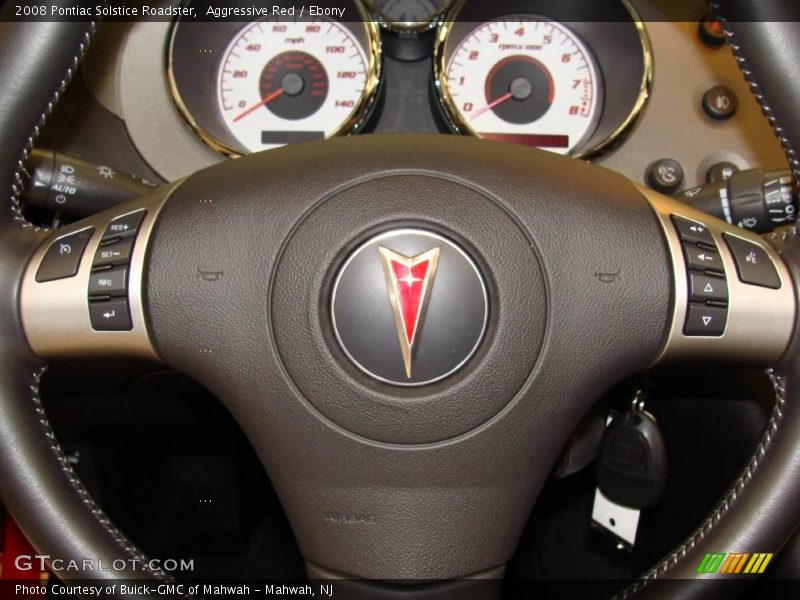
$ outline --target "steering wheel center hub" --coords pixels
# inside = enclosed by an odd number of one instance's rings
[[[428,444],[460,436],[488,422],[514,399],[531,374],[545,336],[547,312],[546,286],[534,243],[504,206],[488,193],[448,178],[425,173],[410,172],[366,178],[334,191],[304,215],[284,245],[272,288],[271,319],[275,346],[293,385],[319,416],[363,438],[394,444]]]

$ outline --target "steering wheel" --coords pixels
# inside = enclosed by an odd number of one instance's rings
[[[570,432],[601,391],[664,360],[727,361],[769,366],[776,397],[774,413],[754,456],[719,504],[689,538],[620,595],[659,593],[662,580],[675,579],[683,598],[719,592],[724,577],[695,573],[704,554],[722,551],[779,552],[800,520],[800,339],[796,333],[800,243],[793,227],[762,238],[646,189],[602,168],[539,151],[454,136],[361,136],[300,145],[227,162],[57,231],[38,230],[23,218],[18,199],[25,182],[25,159],[92,40],[93,23],[1,23],[0,28],[0,186],[11,206],[0,212],[0,495],[36,549],[53,557],[96,561],[135,560],[140,568],[94,571],[78,576],[126,579],[165,579],[165,572],[144,569],[145,558],[93,502],[64,457],[41,404],[38,385],[46,359],[117,355],[157,360],[200,381],[226,405],[256,449],[281,499],[312,577],[354,577],[369,580],[435,580],[501,576],[539,492]],[[785,149],[796,178],[800,176],[796,144],[800,138],[800,114],[793,92],[800,87],[800,29],[796,2],[727,2],[734,19],[722,22],[744,71]],[[726,304],[696,304],[696,281],[708,267],[725,276]]]

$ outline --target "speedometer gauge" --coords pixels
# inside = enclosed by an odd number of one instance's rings
[[[175,106],[193,132],[212,150],[230,157],[236,157],[289,144],[357,133],[368,127],[372,108],[376,105],[381,80],[382,56],[379,25],[366,18],[359,0],[342,0],[352,20],[345,21],[307,14],[302,18],[278,16],[250,22],[179,20],[173,25],[168,52],[167,79]],[[292,0],[274,0],[275,8],[293,8]]]
[[[589,49],[577,35],[560,23],[529,15],[511,15],[483,23],[468,33],[446,58],[444,92],[445,105],[457,129],[485,138],[538,147],[564,154],[571,154],[589,138],[595,130],[602,109],[603,87],[599,70]]]
[[[351,127],[353,117],[364,102],[370,83],[369,59],[365,51],[346,27],[334,21],[319,19],[311,21],[261,21],[252,23],[239,32],[226,49],[219,66],[218,79],[218,98],[219,110],[231,134],[249,151],[254,152],[292,143],[326,138]]]

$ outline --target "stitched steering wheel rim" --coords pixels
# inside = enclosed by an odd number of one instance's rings
[[[31,480],[31,472],[20,473],[18,452],[10,461],[3,457],[2,495],[4,501],[37,547],[46,551],[50,542],[41,522],[24,506],[52,485],[67,487],[69,496],[46,508],[63,508],[64,513],[72,522],[67,535],[54,545],[61,551],[76,556],[90,552],[99,557],[119,553],[145,565],[145,571],[114,572],[113,576],[120,579],[148,578],[161,579],[169,578],[165,572],[150,569],[144,556],[110,521],[89,495],[78,479],[60,448],[46,418],[39,395],[39,382],[45,369],[26,347],[17,318],[15,323],[1,323],[0,329],[6,340],[13,340],[15,348],[3,348],[5,363],[19,369],[12,382],[4,382],[0,392],[6,405],[15,397],[15,409],[26,411],[27,432],[38,431],[38,439],[46,444],[48,478]],[[785,444],[787,435],[782,425],[790,414],[793,428],[795,422],[800,423],[792,407],[787,404],[787,389],[795,379],[792,362],[780,364],[780,373],[769,370],[776,396],[776,404],[766,432],[753,457],[733,486],[708,517],[689,538],[652,569],[619,595],[622,599],[654,589],[653,582],[663,577],[686,576],[694,566],[693,559],[709,547],[709,540],[735,513],[741,497],[763,482],[757,480],[761,466],[777,444]],[[45,31],[45,36],[54,36],[55,43],[76,48],[62,64],[63,75],[42,106],[25,141],[10,177],[3,173],[2,183],[9,182],[11,193],[10,217],[0,221],[4,233],[3,250],[16,257],[27,257],[42,238],[42,232],[23,218],[19,206],[19,196],[25,179],[24,162],[53,108],[68,85],[87,50],[96,29],[95,23],[66,25],[63,32]],[[7,286],[11,297],[3,299],[4,306],[16,317],[16,299],[20,278],[19,264],[16,269],[2,268],[0,281],[13,283]],[[790,261],[800,262],[793,256],[797,253],[796,229],[769,237]],[[95,541],[71,529],[84,517],[95,531]],[[45,71],[50,74],[59,67],[52,60]],[[11,42],[24,32],[1,37]],[[6,23],[2,26],[12,32],[13,26]],[[0,80],[6,67],[0,67]],[[15,414],[14,424],[21,419]]]

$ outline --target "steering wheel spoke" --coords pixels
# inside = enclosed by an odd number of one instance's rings
[[[146,306],[143,295],[148,247],[159,212],[172,190],[171,185],[144,197],[82,220],[51,233],[45,237],[30,259],[23,278],[20,293],[20,312],[23,328],[29,344],[35,353],[45,359],[103,356],[117,356],[156,360],[158,356],[148,332]]]
[[[686,361],[709,360],[766,366],[774,363],[784,355],[794,330],[796,319],[796,296],[789,271],[777,251],[762,237],[698,211],[682,203],[642,187],[642,192],[658,215],[669,252],[673,274],[673,312],[669,333],[659,361]]]

